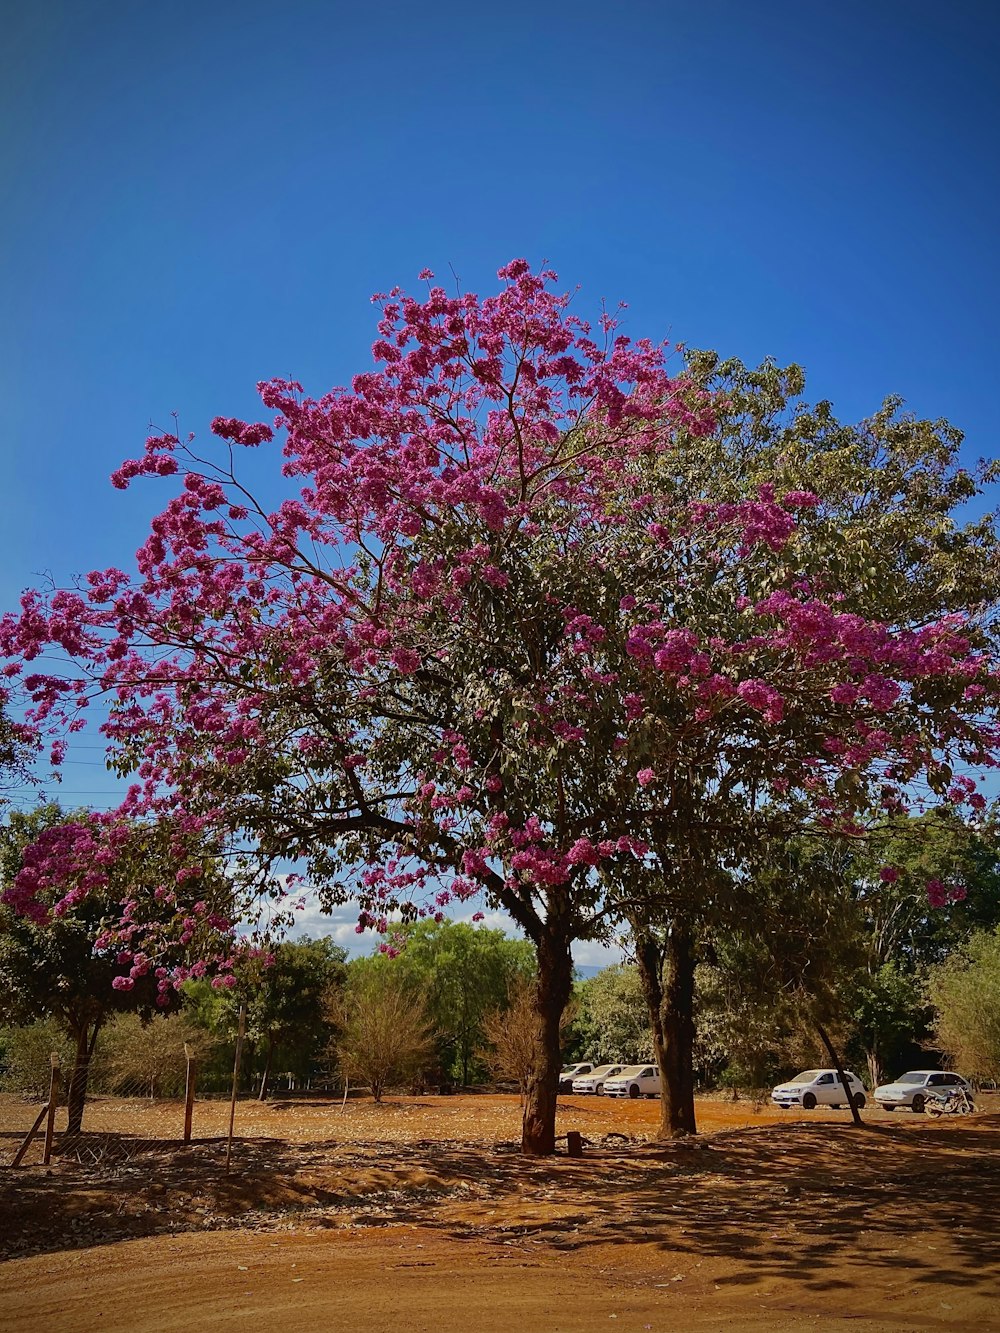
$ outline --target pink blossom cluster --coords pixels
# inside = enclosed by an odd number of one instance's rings
[[[196,843],[258,847],[262,867],[281,857],[312,857],[329,883],[349,875],[363,903],[359,926],[388,930],[394,916],[434,915],[485,892],[525,919],[544,920],[561,892],[591,893],[605,872],[645,864],[652,828],[672,816],[678,772],[759,801],[803,802],[832,830],[853,829],[861,807],[904,808],[914,782],[941,778],[949,801],[981,810],[984,797],[965,769],[997,766],[1000,672],[971,620],[951,615],[913,629],[886,624],[844,609],[848,593],[795,570],[794,542],[807,540],[823,497],[766,483],[743,501],[688,500],[661,483],[679,439],[699,440],[714,428],[717,405],[687,377],[668,373],[666,347],[624,336],[612,316],[591,327],[553,287],[554,275],[517,260],[500,270],[501,291],[485,298],[432,286],[420,301],[396,289],[381,297],[373,368],[315,400],[289,379],[259,385],[271,424],[216,417],[211,430],[229,446],[281,448],[283,477],[300,490],[268,509],[233,480],[228,452],[215,468],[173,434],[154,436],[112,478],[122,488],[140,476],[177,477],[130,574],[114,568],[92,572],[78,591],[26,592],[18,612],[0,617],[0,651],[28,700],[27,729],[49,740],[56,765],[94,696],[114,702],[103,734],[133,781],[120,812],[39,841],[9,893],[27,914],[71,909],[91,892],[106,892],[127,855],[134,821],[164,822],[178,834],[176,875],[143,897],[125,895],[113,939],[131,954],[124,983],[172,949],[215,959],[222,985],[232,977],[232,921],[200,895]],[[27,667],[56,647],[73,663],[69,672]]]
[[[953,884],[949,885],[937,878],[931,878],[926,885],[927,900],[930,906],[937,909],[962,901],[967,897],[967,888],[961,884]]]

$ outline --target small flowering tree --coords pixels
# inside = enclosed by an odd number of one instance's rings
[[[156,963],[139,949],[123,949],[112,940],[111,924],[118,925],[119,940],[139,931],[126,903],[142,899],[145,916],[169,911],[185,900],[179,896],[169,908],[154,895],[162,874],[174,875],[172,854],[157,831],[133,827],[129,844],[119,841],[109,875],[71,896],[47,886],[26,900],[12,888],[19,874],[39,856],[52,868],[60,861],[79,879],[77,857],[96,852],[94,842],[88,842],[88,813],[67,814],[54,804],[26,814],[14,813],[0,832],[0,880],[9,901],[0,907],[0,1014],[10,1023],[29,1023],[42,1016],[51,1016],[72,1041],[74,1054],[68,1085],[68,1133],[80,1132],[92,1055],[101,1029],[114,1013],[131,1012],[146,1016],[176,1004],[175,990],[167,983],[169,954]],[[187,898],[193,927],[199,914]],[[31,910],[16,911],[17,902]],[[126,922],[120,925],[124,906]]]
[[[344,991],[328,1009],[328,1019],[338,1032],[328,1047],[346,1084],[351,1081],[368,1087],[375,1102],[380,1104],[387,1089],[402,1082],[418,1080],[435,1059],[434,1028],[422,994],[408,986],[405,978],[397,971],[354,973]]]
[[[626,339],[607,315],[595,333],[551,287],[553,277],[518,260],[501,270],[497,296],[382,296],[375,368],[316,401],[286,380],[260,386],[273,424],[215,420],[222,453],[208,459],[173,433],[155,437],[114,476],[119,487],[148,474],[182,481],[137,556],[137,572],[95,571],[78,592],[30,593],[0,625],[0,645],[31,698],[36,729],[81,726],[79,711],[96,692],[114,700],[106,732],[116,765],[137,777],[120,811],[93,833],[112,858],[119,821],[152,814],[182,839],[227,838],[261,869],[254,891],[275,890],[274,870],[300,859],[327,902],[358,896],[361,927],[429,914],[481,896],[508,911],[536,948],[534,1065],[525,1096],[523,1148],[553,1152],[560,1020],[570,994],[572,941],[600,937],[625,914],[641,924],[673,913],[673,939],[690,938],[692,904],[711,898],[778,807],[842,832],[872,795],[893,809],[921,774],[938,783],[954,763],[993,764],[997,676],[988,636],[976,616],[934,613],[897,623],[843,601],[845,570],[825,558],[843,524],[778,452],[741,470],[729,403],[700,365],[671,376],[662,346]],[[297,495],[268,506],[241,486],[233,454],[283,436],[284,477],[301,485]],[[23,911],[57,878],[45,848],[14,890]],[[59,865],[58,883],[87,894],[94,856]],[[196,932],[178,905],[169,931],[143,917],[152,934],[193,946]],[[52,643],[69,653],[75,671],[38,673],[29,664]],[[964,798],[977,796],[973,779],[950,772]],[[697,466],[722,453],[718,476]],[[135,898],[124,930],[142,913]]]

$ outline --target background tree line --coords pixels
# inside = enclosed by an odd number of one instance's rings
[[[198,1060],[201,1092],[223,1094],[229,1089],[240,1006],[246,1009],[242,1091],[263,1098],[282,1090],[352,1085],[381,1096],[388,1088],[459,1088],[498,1080],[526,1087],[531,1074],[533,950],[528,942],[462,923],[426,921],[401,927],[404,946],[396,957],[381,953],[351,961],[330,937],[282,941],[265,957],[249,957],[226,986],[191,980],[169,1012],[157,1012],[147,989],[114,990],[114,963],[95,945],[100,930],[95,899],[41,928],[0,908],[0,1077],[6,1090],[41,1096],[47,1087],[50,1051],[59,1050],[77,1099],[71,1107],[74,1127],[80,1129],[84,1091],[172,1097],[183,1091],[185,1044]],[[1000,858],[991,824],[974,831],[959,819],[937,814],[887,821],[878,838],[862,845],[799,838],[757,874],[757,923],[722,924],[700,939],[696,968],[695,1073],[702,1089],[760,1090],[798,1067],[827,1062],[816,1031],[821,1022],[849,1063],[875,1084],[899,1069],[942,1057],[981,1081],[1000,1079]],[[563,1027],[563,1056],[603,1063],[651,1059],[654,1044],[639,969],[626,962],[577,981]],[[32,816],[12,816],[1,833],[10,857],[35,824],[59,817],[50,806]],[[945,911],[929,907],[925,884],[934,878],[962,885],[965,894]]]
[[[58,1051],[71,1091],[71,1131],[81,1129],[86,1090],[155,1097],[177,1095],[184,1089],[185,1045],[199,1062],[198,1090],[216,1095],[229,1091],[241,1005],[246,1013],[240,1088],[263,1099],[278,1089],[325,1088],[345,1083],[370,1089],[378,1098],[390,1086],[447,1088],[484,1082],[491,1074],[487,1021],[507,1011],[533,975],[531,946],[494,929],[478,929],[464,923],[425,921],[401,928],[407,945],[397,958],[380,953],[348,962],[345,951],[330,938],[285,940],[239,964],[225,986],[204,978],[187,982],[169,1006],[158,1011],[148,987],[115,990],[115,955],[102,945],[100,900],[90,897],[86,903],[46,923],[33,924],[0,905],[0,1087],[39,1097],[47,1091],[50,1051]],[[0,834],[12,866],[33,827],[62,817],[56,806],[28,816],[12,816]]]

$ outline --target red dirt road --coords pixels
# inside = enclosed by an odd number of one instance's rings
[[[594,1330],[641,1331],[729,1330],[738,1333],[847,1330],[851,1333],[884,1333],[888,1330],[973,1328],[995,1330],[995,1302],[971,1301],[961,1288],[921,1291],[904,1278],[889,1291],[866,1282],[864,1269],[843,1267],[822,1293],[766,1277],[735,1280],[730,1265],[692,1264],[689,1257],[640,1252],[626,1259],[609,1249],[581,1256],[533,1254],[476,1243],[459,1247],[437,1232],[393,1229],[377,1232],[280,1237],[236,1232],[131,1242],[105,1250],[18,1261],[3,1273],[3,1326],[10,1333],[97,1333],[200,1333],[204,1330],[279,1330],[283,1333],[313,1333],[318,1329],[439,1333],[444,1328],[480,1333],[590,1333]]]
[[[568,1102],[561,1128],[580,1127],[594,1141],[585,1158],[527,1162],[507,1146],[518,1108],[508,1098],[401,1098],[382,1108],[356,1102],[342,1115],[327,1102],[241,1108],[234,1172],[225,1174],[214,1120],[225,1109],[213,1103],[200,1106],[202,1140],[185,1153],[164,1141],[179,1107],[106,1102],[91,1107],[90,1152],[64,1153],[48,1176],[40,1166],[0,1174],[0,1240],[15,1257],[0,1266],[0,1324],[6,1333],[195,1333],[217,1329],[418,1331],[448,1328],[482,1333],[725,1330],[729,1333],[842,1329],[855,1333],[956,1328],[1000,1331],[1000,1261],[994,1220],[1000,1213],[1000,1115],[931,1123],[917,1116],[876,1116],[861,1133],[848,1128],[844,1113],[791,1119],[724,1103],[703,1103],[702,1123],[739,1119],[753,1127],[715,1130],[697,1147],[652,1144],[636,1137],[656,1121],[653,1103]],[[0,1127],[24,1118],[31,1108],[1,1100]],[[597,1140],[616,1126],[632,1140]]]

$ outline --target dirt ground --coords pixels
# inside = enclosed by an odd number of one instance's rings
[[[820,1329],[879,1330],[969,1328],[1000,1331],[1000,1099],[987,1098],[976,1116],[932,1121],[907,1113],[867,1113],[865,1129],[853,1129],[847,1112],[788,1113],[719,1101],[699,1102],[700,1137],[677,1145],[655,1144],[656,1103],[563,1098],[558,1132],[579,1129],[588,1141],[583,1159],[524,1160],[516,1151],[520,1109],[512,1096],[458,1096],[349,1101],[346,1106],[315,1098],[239,1105],[231,1171],[224,1170],[228,1105],[199,1102],[190,1147],[178,1145],[182,1107],[100,1098],[88,1106],[85,1136],[64,1144],[46,1169],[35,1146],[21,1169],[0,1171],[0,1323],[6,1333],[161,1333],[256,1329],[465,1330],[487,1333],[587,1333],[592,1329],[750,1331]],[[38,1108],[0,1096],[0,1160],[8,1162]]]

